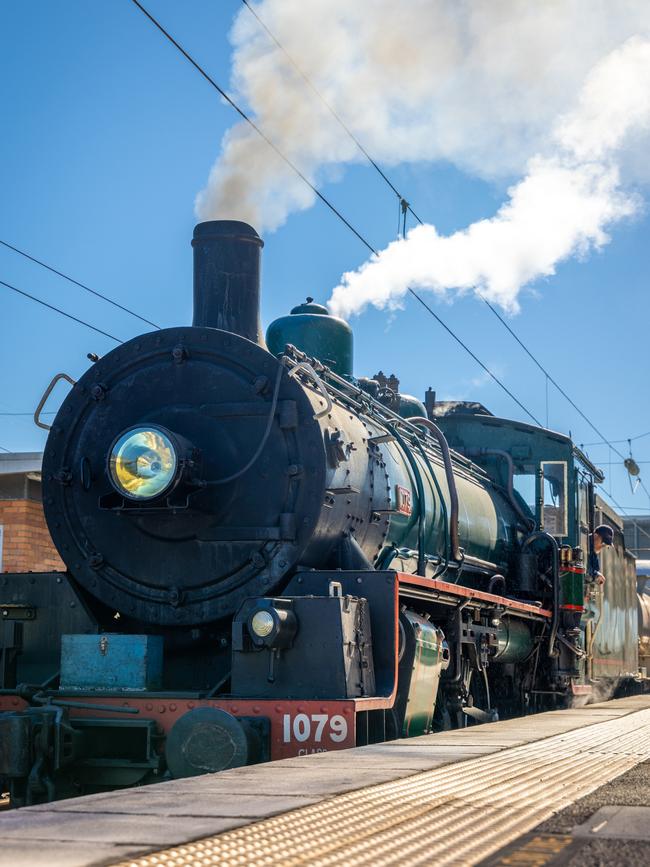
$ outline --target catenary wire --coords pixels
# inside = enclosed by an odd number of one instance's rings
[[[640,526],[636,520],[632,516],[627,513],[626,507],[621,506],[621,505],[610,493],[604,495],[610,499],[615,506],[623,515],[625,517],[632,521],[633,526],[635,527],[638,532],[650,539],[650,533]]]
[[[378,254],[374,248],[339,211],[276,146],[249,117],[137,0],[131,0],[197,70],[305,183],[309,186],[314,193],[372,253]],[[366,158],[401,201],[405,210],[409,211],[421,225],[422,221],[409,204],[328,102],[299,67],[246,0],[242,2],[271,38],[307,85],[319,98]],[[625,458],[587,417],[520,339],[489,301],[478,293],[482,300],[536,365],[601,439],[603,444],[608,444],[619,457]],[[492,372],[414,290],[409,287],[409,291],[418,301],[491,378],[501,387],[522,410],[541,427],[541,423]],[[142,321],[158,329],[158,325],[124,306],[3,240],[0,244]],[[118,338],[0,279],[0,284],[100,334],[120,343]],[[650,499],[650,494],[640,478],[641,486]],[[0,413],[4,416],[19,415],[23,413]],[[629,439],[635,439],[647,436],[649,432]],[[609,495],[618,508],[623,508]],[[10,452],[6,448],[0,447],[3,451]]]
[[[424,300],[419,294],[409,287],[408,292],[414,296],[417,300],[438,322],[453,338],[477,363],[515,402],[539,427],[543,427],[541,421],[534,416],[521,402],[501,381],[473,352],[438,315]]]
[[[323,95],[280,42],[250,3],[249,0],[240,0],[254,17],[277,47],[283,53],[297,73],[309,88],[315,94],[394,193],[399,197],[402,211],[405,220],[407,209],[421,225],[422,221],[404,197],[370,155],[362,144]],[[546,377],[546,383],[551,382],[559,392],[601,439],[603,444],[607,444],[624,460],[624,456],[612,444],[626,441],[611,441],[606,438],[528,348],[491,303],[480,293],[476,293]],[[649,432],[630,439],[637,439],[650,434]],[[405,236],[405,223],[401,233]]]
[[[649,502],[650,500],[650,493],[643,480],[639,475],[638,480],[639,484],[645,493],[648,498]]]
[[[118,338],[75,316],[66,312],[55,306],[34,296],[29,293],[14,286],[0,279],[0,284],[13,291],[65,317],[121,344],[123,341]]]
[[[590,447],[597,446],[605,444],[610,444],[614,443],[618,444],[622,444],[637,440],[645,437],[650,436],[650,431],[649,431],[642,434],[618,440],[612,440],[608,443],[604,443],[600,441],[596,442],[580,444],[584,447]]]
[[[410,204],[350,129],[338,113],[297,63],[272,32],[248,0],[240,0],[243,4],[254,17],[270,38],[287,59],[298,75],[323,104],[328,111],[350,138],[361,153],[398,198],[401,204],[411,213],[418,223],[422,224],[422,221],[414,211]]]
[[[625,507],[621,506],[611,493],[605,491],[603,487],[599,486],[604,497],[610,500],[621,513],[626,517],[628,517]]]
[[[361,242],[373,255],[378,255],[378,251],[343,215],[329,199],[316,188],[297,167],[236,103],[210,76],[199,64],[144,7],[138,0],[130,0],[202,76],[255,131],[313,192],[342,222]],[[409,287],[408,291],[468,353],[479,365],[517,404],[537,425],[542,426],[540,421],[525,407],[501,381],[440,318],[415,290]]]
[[[6,459],[7,462],[21,462],[25,461],[25,454],[33,454],[30,452],[16,452],[8,449],[4,449],[11,456]],[[35,454],[41,454],[39,451]],[[0,447],[0,451],[1,449],[4,447]]]
[[[650,533],[641,526],[636,520],[632,519],[632,524],[638,532],[650,539]],[[629,515],[625,517],[630,517]],[[638,548],[635,550],[639,550]]]
[[[614,497],[611,493],[607,493],[601,488],[604,497],[610,500],[614,505],[622,514],[625,518],[632,519],[633,524],[642,534],[647,536],[650,540],[650,534],[639,525],[628,512],[630,507],[623,507]]]
[[[507,330],[518,344],[531,359],[539,369],[576,411],[581,417],[601,439],[603,443],[609,445],[616,454],[623,460],[625,459],[624,455],[613,446],[612,442],[608,440],[585,414],[576,404],[563,388],[559,384],[518,336],[507,322],[490,302],[482,294],[477,292],[478,296]]]
[[[137,0],[131,0],[197,70],[284,161],[312,190],[317,197],[346,225],[367,248],[376,255],[377,251],[352,225],[341,213],[306,177],[292,161],[288,159],[251,119]],[[286,57],[304,81],[319,98],[390,187],[405,205],[419,223],[423,222],[350,130],[337,113],[304,73],[247,1],[242,0],[243,3]],[[566,392],[546,370],[487,300],[482,298],[487,305],[550,381],[605,443],[624,460],[623,456],[579,408]],[[531,418],[541,427],[541,423],[501,382],[456,335],[418,294],[410,286],[409,291],[426,309],[516,403]]]
[[[333,204],[328,200],[300,170],[274,143],[262,130],[194,59],[138,0],[130,0],[187,60],[201,75],[222,97],[256,132],[268,145],[312,191],[347,227],[371,252],[376,253],[373,247],[354,227]]]
[[[650,460],[635,460],[635,462],[638,466],[650,464]],[[619,469],[627,469],[617,462],[612,465]],[[609,463],[606,461],[598,461],[604,464]],[[597,443],[594,445],[603,445],[603,443]],[[580,447],[582,448],[583,446],[581,443]]]
[[[49,271],[61,277],[71,283],[98,297],[117,308],[133,316],[141,321],[160,330],[160,326],[107,296],[82,283],[33,256],[9,243],[0,239],[0,244]]]

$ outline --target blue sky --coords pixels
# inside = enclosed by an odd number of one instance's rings
[[[235,121],[232,111],[127,0],[102,3],[37,1],[30,4],[1,4],[0,15],[2,135],[0,139],[0,237],[165,326],[191,322],[191,233],[195,222],[193,203],[218,153],[222,135]],[[647,402],[648,234],[650,222],[646,212],[613,228],[611,243],[584,261],[572,260],[560,266],[555,276],[536,282],[520,296],[521,310],[509,323],[609,439],[620,440],[650,432],[650,409]],[[395,315],[371,309],[354,320],[357,373],[396,372],[404,390],[420,396],[431,385],[442,398],[478,399],[498,415],[524,419],[521,411],[411,298]],[[87,366],[86,352],[107,353],[115,343],[0,286],[0,413],[31,412],[52,375],[61,370],[78,377]],[[262,315],[265,325],[309,294],[324,302],[343,273],[366,260],[366,250],[322,205],[315,205],[264,238]],[[487,184],[439,161],[393,167],[386,171],[422,217],[446,234],[497,211],[513,178]],[[546,419],[545,379],[483,304],[468,296],[449,305],[428,297],[443,318],[539,418]],[[149,0],[149,8],[221,84],[228,85],[230,62],[229,29],[240,0],[197,0],[190,4]],[[123,339],[139,334],[142,323],[0,247],[0,278],[74,314]],[[396,237],[397,200],[370,168],[359,163],[322,189],[377,248]],[[42,449],[45,437],[26,416],[0,415],[0,446],[17,452]],[[598,438],[559,394],[549,387],[548,426],[573,435],[575,442],[592,443]],[[624,469],[614,464],[605,486],[619,502],[641,513],[650,503],[641,489],[633,497]],[[632,442],[636,460],[650,462],[650,436]],[[586,449],[593,459],[608,469],[609,449],[601,445]]]

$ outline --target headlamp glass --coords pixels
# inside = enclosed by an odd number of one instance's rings
[[[251,619],[250,624],[250,628],[251,630],[257,638],[267,638],[273,630],[275,625],[275,621],[274,618],[270,612],[265,610],[260,610],[255,613]]]
[[[118,492],[132,499],[148,499],[161,495],[172,483],[176,475],[178,460],[175,448],[170,438],[159,429],[141,427],[129,430],[120,437],[112,448],[109,460],[109,471],[112,482]]]

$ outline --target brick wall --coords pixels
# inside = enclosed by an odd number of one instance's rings
[[[45,520],[41,503],[37,500],[25,499],[0,500],[0,523],[3,527],[2,571],[7,572],[48,571],[64,571],[65,567],[54,547]]]

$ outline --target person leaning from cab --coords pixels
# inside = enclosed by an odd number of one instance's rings
[[[600,552],[604,546],[612,546],[614,539],[614,532],[611,526],[603,524],[596,527],[592,536],[592,545],[590,548],[587,573],[590,580],[597,582],[601,587],[605,582],[605,577],[600,570]]]

